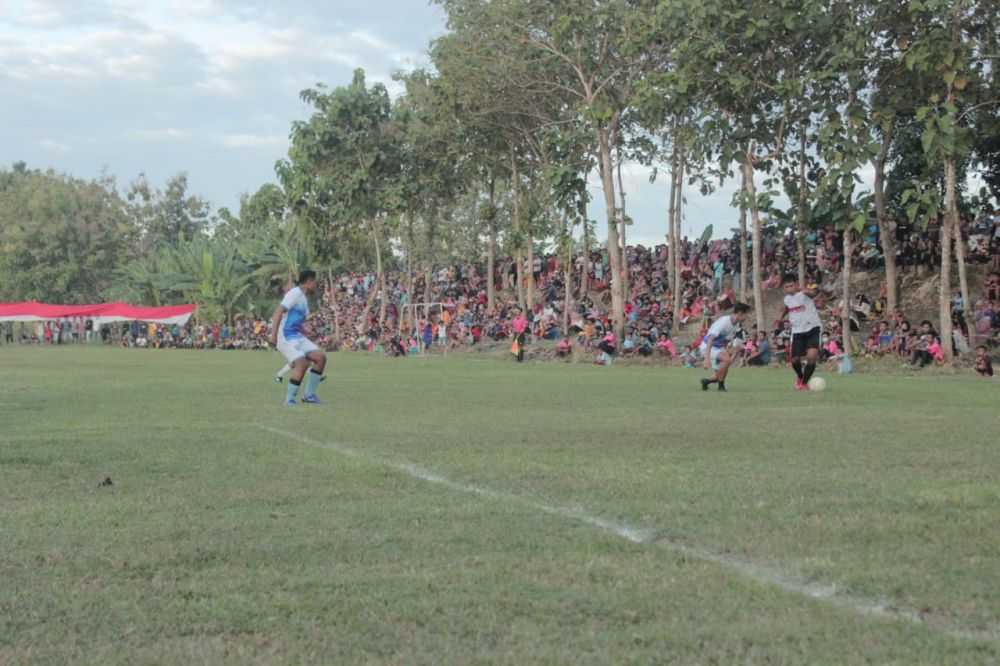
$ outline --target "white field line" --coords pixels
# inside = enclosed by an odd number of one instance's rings
[[[956,638],[995,641],[1000,640],[1000,628],[993,626],[982,628],[970,628],[925,621],[918,613],[892,607],[889,603],[847,595],[838,594],[836,587],[801,582],[776,568],[747,561],[700,547],[687,545],[665,537],[656,537],[654,530],[638,528],[592,515],[580,509],[554,505],[510,493],[454,481],[435,472],[411,463],[400,462],[331,442],[319,442],[305,436],[259,424],[253,424],[262,430],[307,444],[332,451],[346,457],[381,466],[392,468],[412,477],[456,491],[504,501],[593,526],[636,544],[649,544],[687,557],[716,564],[757,582],[773,586],[803,596],[825,602],[859,615],[903,622],[937,631]]]

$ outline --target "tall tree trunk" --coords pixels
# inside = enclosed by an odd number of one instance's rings
[[[681,264],[683,256],[682,239],[682,227],[683,180],[685,167],[684,147],[682,137],[678,134],[676,141],[678,142],[677,165],[675,174],[676,184],[676,192],[674,202],[674,211],[673,220],[674,236],[677,246],[674,255],[674,278],[675,282],[673,296],[673,310],[675,319],[679,317],[682,303],[682,277]]]
[[[428,231],[428,253],[425,262],[426,269],[425,273],[424,302],[424,317],[426,320],[429,316],[429,305],[431,298],[431,285],[433,277],[435,241],[436,233],[436,219],[437,211],[436,206],[431,206],[427,219]]]
[[[675,174],[677,167],[676,152],[671,158],[670,184],[668,202],[668,228],[666,236],[667,244],[667,260],[666,273],[667,285],[671,295],[671,302],[673,299],[673,293],[676,289],[677,283],[675,275],[675,256],[677,252],[677,239],[674,232],[675,197],[676,193],[676,179]],[[675,311],[674,315],[675,319],[677,315]]]
[[[898,295],[897,288],[897,271],[895,245],[895,224],[888,212],[885,200],[885,167],[893,139],[895,123],[893,122],[884,136],[879,154],[871,160],[875,173],[873,191],[877,222],[884,255],[886,282],[886,309],[890,316],[897,304]]]
[[[956,165],[953,157],[947,156],[944,162],[945,194],[945,209],[940,233],[941,253],[940,287],[939,292],[939,308],[941,344],[944,363],[949,366],[953,364],[951,305],[951,247],[953,234],[957,224],[956,181]]]
[[[570,318],[569,316],[572,303],[572,278],[573,256],[573,244],[572,240],[573,224],[569,215],[564,213],[564,230],[566,246],[566,265],[563,272],[564,276],[564,296],[563,319],[563,335],[565,339],[569,339],[569,326]]]
[[[755,319],[758,331],[765,331],[764,308],[762,277],[761,223],[757,204],[752,153],[748,149],[743,165],[745,191],[749,202],[752,227],[752,248],[753,292]]]
[[[385,277],[383,269],[382,260],[381,248],[379,240],[379,230],[377,225],[373,232],[375,244],[377,267],[377,282],[380,293],[379,302],[379,317],[378,321],[380,330],[384,324],[387,303],[385,283]]]
[[[598,125],[597,130],[600,152],[600,164],[608,232],[607,249],[609,253],[611,276],[612,317],[614,334],[619,342],[623,339],[624,327],[624,319],[622,283],[622,264],[619,249],[619,241],[617,228],[615,187],[613,178],[610,131],[605,125]]]
[[[622,165],[623,159],[620,145],[617,150],[617,157],[618,159],[616,167],[618,186],[618,195],[620,202],[620,234],[622,265],[622,281],[623,297],[626,302],[631,300],[627,242],[626,231],[626,219],[625,204],[626,194],[624,190],[622,176]]]
[[[533,238],[530,230],[526,231],[527,249],[527,268],[525,296],[525,302],[527,306],[529,323],[533,319],[535,295],[535,284],[533,268],[534,257],[533,244]]]
[[[739,302],[747,303],[748,277],[749,259],[747,245],[747,225],[746,214],[747,212],[745,204],[741,203],[740,208],[739,226],[740,230],[740,270],[739,293]],[[744,172],[741,178],[741,188],[746,190],[746,177]]]
[[[578,298],[583,300],[587,295],[589,284],[590,249],[589,238],[589,222],[584,215],[583,222],[582,246],[584,261],[581,271],[579,291]]]
[[[973,329],[972,317],[970,316],[971,310],[971,306],[965,257],[966,250],[962,232],[961,224],[956,213],[953,219],[953,229],[955,240],[955,250],[958,267],[960,288],[963,304],[962,316],[965,323],[965,330],[971,333]]]
[[[488,310],[493,311],[496,301],[495,276],[496,221],[495,180],[491,178],[489,183],[490,211],[488,223],[489,231],[487,267],[487,279],[488,283],[487,288]]]
[[[801,139],[799,159],[799,188],[796,218],[796,236],[798,279],[800,285],[806,285],[805,222],[806,178],[806,136],[805,127],[803,127]]]
[[[333,278],[332,269],[327,267],[328,280],[331,286],[330,287],[328,295],[328,304],[330,305],[333,312],[334,324],[334,334],[335,338],[339,343],[340,337],[339,310],[339,306],[336,295],[336,287]]]
[[[415,331],[416,325],[415,313],[413,305],[414,301],[413,258],[413,227],[412,214],[408,212],[407,217],[406,271],[406,280],[405,284],[407,299],[405,311],[401,306],[399,321],[399,332],[403,331],[404,322],[409,318],[409,329],[411,334]]]
[[[523,273],[523,265],[521,257],[522,242],[520,238],[521,216],[519,188],[519,172],[514,147],[511,143],[509,153],[511,169],[511,195],[514,209],[513,214],[513,224],[516,243],[514,260],[515,268],[517,301],[520,307],[525,309],[525,301]]]
[[[852,267],[851,256],[853,252],[853,232],[852,228],[846,228],[844,232],[843,246],[844,254],[844,263],[842,272],[843,304],[841,311],[841,320],[843,353],[849,357],[853,352],[851,342],[852,338],[851,325],[851,289]]]
[[[367,295],[365,308],[364,308],[359,325],[367,326],[370,313],[376,296],[378,292],[378,286],[381,280],[381,256],[378,229],[377,225],[373,224],[372,232],[375,246],[377,267],[376,275],[376,279],[370,286],[370,291]]]

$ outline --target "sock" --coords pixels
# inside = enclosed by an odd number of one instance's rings
[[[795,371],[798,378],[803,380],[803,375],[802,364],[800,360],[795,360],[792,362],[792,366]]]
[[[816,366],[816,364],[811,362],[807,362],[805,369],[803,373],[803,382],[807,384],[812,376]]]
[[[286,394],[286,402],[294,401],[298,392],[301,382],[293,379],[290,379]]]
[[[724,381],[720,381],[718,382],[719,386],[718,385],[719,390],[725,390],[725,385]]]
[[[705,382],[708,384],[717,383],[719,380],[715,378],[711,378],[713,379],[709,379]]]
[[[322,374],[315,371],[316,370],[311,370],[308,374],[305,391],[303,395],[307,395],[310,396],[315,395],[315,390],[322,378]]]
[[[287,373],[291,371],[293,366],[290,364],[286,364],[277,372],[275,376],[281,378],[279,377],[284,377]]]

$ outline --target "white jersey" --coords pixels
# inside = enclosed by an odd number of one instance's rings
[[[709,337],[713,337],[713,348],[725,348],[740,328],[732,319],[731,315],[726,315],[719,318],[712,324],[707,333],[704,340],[706,341]],[[706,346],[703,340],[702,347]]]
[[[788,310],[793,334],[799,334],[806,333],[815,328],[821,327],[821,320],[813,299],[800,290],[794,294],[784,296],[784,303]]]
[[[286,293],[281,303],[285,311],[280,322],[277,336],[279,341],[303,339],[305,322],[309,311],[307,298],[300,287],[295,287]]]

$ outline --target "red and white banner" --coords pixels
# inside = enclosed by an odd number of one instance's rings
[[[53,305],[33,302],[0,303],[0,321],[26,321],[55,320],[67,318],[80,318],[94,320],[95,326],[120,321],[130,321],[134,320],[167,324],[185,325],[196,308],[195,304],[160,307],[139,307],[120,302],[88,305]]]

